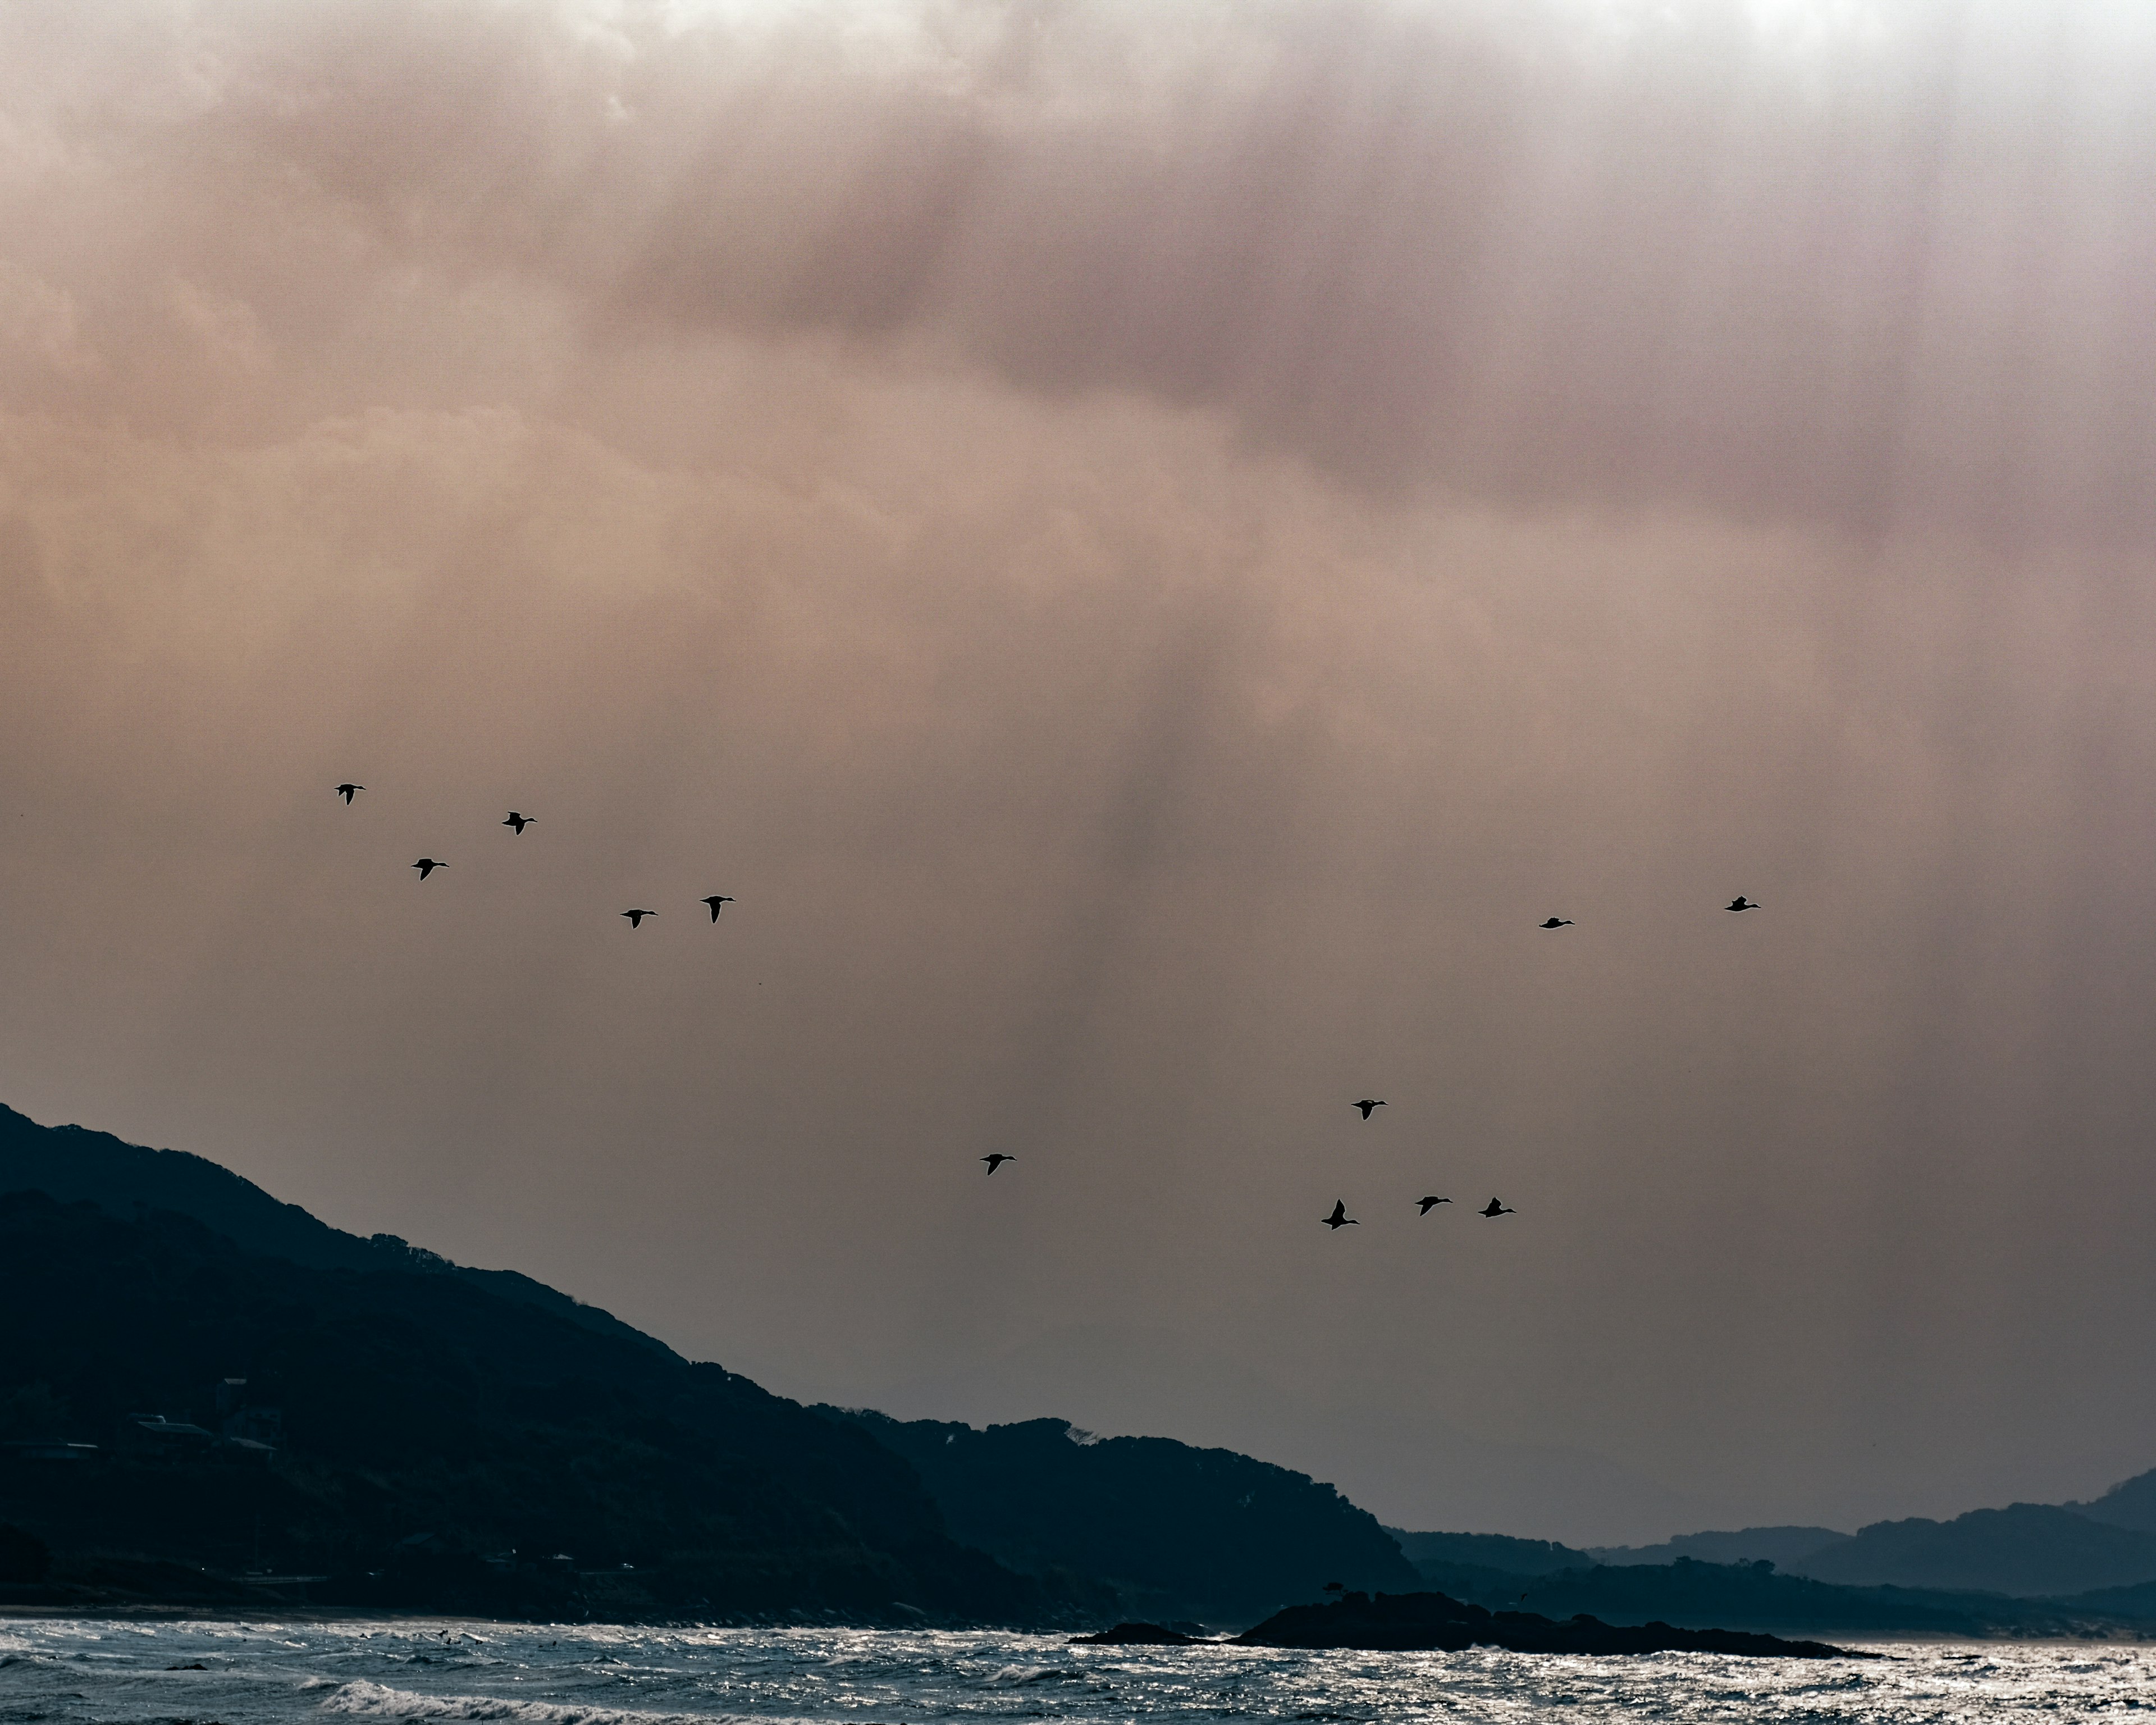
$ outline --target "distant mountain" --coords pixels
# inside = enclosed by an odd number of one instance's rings
[[[1992,1594],[1888,1586],[1848,1587],[1779,1573],[1770,1562],[1726,1565],[1683,1559],[1667,1565],[1613,1565],[1560,1572],[1481,1594],[1474,1601],[1494,1609],[1523,1609],[1561,1620],[1582,1612],[1617,1625],[1662,1621],[1681,1625],[1842,1635],[2051,1635],[2143,1629],[2155,1615],[2139,1600],[2023,1599]]]
[[[899,1422],[880,1414],[823,1408],[819,1413],[868,1433],[911,1462],[935,1499],[952,1535],[1031,1575],[1071,1573],[1104,1579],[1116,1588],[1122,1616],[1245,1625],[1286,1604],[1317,1599],[1329,1581],[1353,1589],[1414,1589],[1420,1579],[1378,1522],[1326,1484],[1229,1450],[1197,1448],[1163,1438],[1092,1438],[1057,1419],[986,1428],[933,1421]]]
[[[451,1276],[501,1296],[543,1307],[598,1332],[661,1350],[664,1344],[612,1317],[517,1272],[465,1267],[388,1234],[366,1239],[330,1227],[296,1204],[284,1203],[218,1164],[188,1153],[146,1148],[77,1126],[45,1127],[0,1105],[0,1193],[37,1189],[64,1203],[87,1201],[123,1219],[143,1206],[189,1216],[250,1251],[316,1268],[362,1271],[396,1268]]]
[[[2087,1503],[2069,1504],[2064,1507],[2096,1522],[2146,1532],[2156,1532],[2156,1470],[2133,1477],[2115,1486],[2100,1497]]]
[[[693,1365],[656,1345],[604,1334],[558,1312],[445,1275],[395,1268],[325,1270],[245,1251],[189,1218],[149,1209],[123,1222],[93,1205],[20,1193],[0,1198],[0,1411],[20,1440],[0,1457],[0,1522],[26,1529],[53,1550],[59,1583],[113,1574],[112,1563],[316,1574],[315,1600],[543,1616],[700,1617],[788,1610],[1029,1624],[1069,1615],[1082,1592],[1021,1576],[952,1540],[913,1470],[858,1430],[833,1425],[716,1365]]]
[[[1771,1550],[1812,1546],[1820,1555],[1854,1543],[1851,1536],[1814,1527],[1772,1527],[1681,1536],[1661,1548],[1599,1549],[1590,1554],[1548,1543],[1488,1536],[1394,1532],[1429,1584],[1453,1597],[1497,1611],[1527,1609],[1561,1619],[1582,1612],[1617,1625],[1660,1621],[1686,1626],[1852,1635],[2045,1635],[2143,1631],[2156,1620],[2156,1583],[2096,1592],[2062,1587],[2063,1597],[2008,1597],[2004,1590],[1983,1591],[1961,1577],[1994,1573],[1972,1561],[1981,1554],[1973,1548],[1943,1553],[1938,1573],[1947,1579],[1926,1586],[1845,1584],[1779,1571]],[[1707,1561],[1692,1553],[1730,1546],[1762,1554],[1733,1562]],[[2020,1561],[2031,1555],[2029,1541],[2009,1539]],[[2092,1572],[2083,1565],[2053,1572],[2081,1578]],[[1656,1562],[1640,1559],[1675,1549],[1676,1556]]]
[[[1876,1523],[1790,1566],[1807,1576],[1830,1582],[1987,1590],[2020,1596],[2071,1595],[2156,1580],[2156,1533],[2105,1523],[2056,1506],[2016,1504],[2005,1508],[1974,1511],[1944,1522],[1920,1518]]]
[[[1596,1559],[1587,1552],[1554,1543],[1502,1535],[1409,1531],[1388,1527],[1405,1557],[1419,1568],[1426,1563],[1455,1568],[1462,1566],[1525,1576],[1536,1575],[1564,1568],[1589,1567]]]
[[[1794,1568],[1811,1556],[1851,1537],[1822,1527],[1779,1526],[1748,1528],[1729,1532],[1704,1532],[1677,1536],[1661,1544],[1645,1547],[1607,1547],[1589,1548],[1594,1561],[1612,1566],[1661,1565],[1687,1558],[1702,1563],[1722,1564],[1749,1563],[1764,1560],[1784,1568]]]

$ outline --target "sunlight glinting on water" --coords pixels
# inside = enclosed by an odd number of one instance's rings
[[[2156,1706],[2156,1653],[2138,1644],[1879,1644],[1879,1660],[1777,1661],[1691,1656],[1591,1659],[1500,1653],[1314,1653],[1235,1648],[1070,1647],[1057,1637],[980,1632],[900,1632],[831,1629],[667,1630],[405,1621],[374,1624],[146,1623],[54,1619],[0,1628],[0,1720],[216,1719],[234,1725],[299,1717],[529,1721],[537,1725],[643,1725],[666,1720],[1272,1720],[1327,1725],[1431,1717],[1496,1722],[1556,1708],[1584,1722],[1616,1719],[1938,1722],[2028,1713],[2071,1722]]]

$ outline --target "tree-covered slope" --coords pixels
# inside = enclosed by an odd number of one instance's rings
[[[1536,1575],[1564,1568],[1590,1567],[1595,1559],[1586,1552],[1554,1542],[1490,1534],[1420,1532],[1387,1528],[1407,1558],[1419,1568],[1426,1565],[1474,1568],[1521,1575]]]
[[[653,1343],[603,1334],[558,1312],[445,1276],[402,1269],[325,1269],[253,1254],[189,1219],[151,1209],[124,1221],[96,1207],[17,1193],[0,1202],[0,1409],[46,1428],[15,1435],[69,1437],[101,1446],[86,1461],[0,1461],[0,1521],[27,1527],[64,1558],[84,1553],[331,1575],[315,1597],[551,1612],[603,1594],[608,1615],[711,1615],[798,1608],[874,1613],[901,1603],[941,1615],[1029,1622],[1055,1610],[1050,1590],[953,1542],[913,1470],[860,1430],[822,1419],[716,1365],[692,1365]],[[275,1455],[142,1432],[131,1414],[208,1421],[215,1384],[244,1377],[249,1401],[280,1410],[284,1442]]]
[[[2149,1471],[2119,1483],[2099,1497],[2090,1502],[2064,1506],[2092,1520],[2106,1524],[2143,1531],[2156,1532],[2156,1471]]]
[[[49,1127],[0,1105],[0,1193],[36,1189],[65,1203],[86,1200],[124,1219],[142,1207],[188,1215],[250,1251],[319,1268],[376,1269],[394,1266],[451,1276],[508,1297],[544,1307],[588,1328],[654,1348],[664,1345],[609,1315],[518,1272],[461,1266],[388,1235],[362,1238],[329,1226],[296,1204],[281,1202],[238,1174],[196,1154],[131,1145],[109,1134],[73,1125]]]
[[[834,1421],[865,1430],[911,1462],[937,1500],[952,1535],[1032,1575],[1073,1572],[1102,1578],[1116,1587],[1124,1615],[1246,1624],[1289,1604],[1316,1599],[1329,1581],[1353,1588],[1414,1589],[1420,1580],[1389,1534],[1329,1485],[1229,1450],[1197,1448],[1159,1437],[1093,1440],[1057,1419],[978,1429],[957,1423],[894,1420],[880,1414],[825,1409]]]
[[[2156,1533],[2107,1524],[2056,1506],[2024,1504],[1971,1512],[1946,1522],[1915,1518],[1872,1524],[1790,1566],[1819,1579],[1848,1584],[1979,1589],[2021,1596],[2067,1595],[2156,1580]]]

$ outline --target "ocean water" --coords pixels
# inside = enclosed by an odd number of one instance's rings
[[[2156,1710],[2156,1647],[2112,1643],[1874,1644],[1885,1661],[1784,1661],[1691,1655],[1598,1660],[1480,1651],[1421,1654],[1070,1647],[1061,1638],[998,1633],[744,1630],[670,1631],[586,1625],[561,1628],[424,1621],[356,1624],[0,1620],[0,1722],[207,1722],[459,1720],[540,1722],[540,1725],[653,1725],[653,1722],[804,1721],[896,1725],[926,1721],[1273,1721],[1333,1725],[1399,1720],[1517,1722],[1551,1714],[1572,1721],[1933,1721],[2121,1719]]]

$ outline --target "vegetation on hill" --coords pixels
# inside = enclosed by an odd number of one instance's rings
[[[1067,1614],[1074,1597],[953,1542],[911,1468],[859,1430],[819,1418],[716,1365],[692,1365],[657,1346],[605,1335],[562,1314],[450,1277],[404,1269],[321,1269],[250,1254],[189,1219],[151,1210],[128,1220],[34,1193],[0,1197],[0,1398],[99,1450],[80,1460],[45,1460],[19,1451],[0,1463],[0,1517],[52,1548],[59,1579],[110,1560],[323,1575],[316,1599],[516,1613],[694,1617],[800,1609],[1030,1623]],[[213,1421],[213,1385],[244,1377],[249,1401],[280,1410],[284,1446],[271,1453],[187,1434]],[[145,1412],[168,1416],[159,1428],[129,1418]]]
[[[1594,1562],[1612,1565],[1666,1564],[1686,1558],[1707,1563],[1753,1563],[1763,1560],[1786,1568],[1795,1568],[1815,1553],[1850,1539],[1850,1535],[1821,1527],[1786,1525],[1686,1533],[1653,1546],[1590,1548],[1589,1554]]]
[[[1155,1438],[1094,1439],[1057,1419],[988,1427],[927,1420],[901,1423],[880,1414],[819,1409],[833,1420],[865,1431],[911,1462],[935,1497],[952,1535],[1034,1576],[1077,1574],[1101,1577],[1112,1584],[1123,1616],[1248,1624],[1286,1604],[1317,1598],[1329,1581],[1355,1588],[1413,1589],[1419,1579],[1389,1534],[1330,1486],[1240,1454]]]
[[[2093,1521],[2133,1529],[2156,1532],[2156,1469],[2121,1482],[2093,1501],[2066,1506]]]
[[[1466,1567],[1519,1575],[1534,1575],[1569,1568],[1585,1568],[1595,1561],[1588,1553],[1553,1542],[1488,1534],[1419,1532],[1388,1528],[1405,1557],[1419,1568],[1426,1564],[1454,1568]]]
[[[187,1153],[147,1148],[74,1125],[48,1127],[0,1105],[0,1192],[38,1190],[63,1203],[89,1201],[123,1219],[144,1207],[187,1215],[251,1252],[322,1269],[377,1270],[391,1268],[453,1276],[506,1298],[537,1305],[603,1334],[663,1351],[665,1345],[605,1312],[516,1271],[466,1267],[389,1234],[362,1238],[331,1227],[295,1204],[284,1203],[214,1162]]]
[[[1919,1518],[1871,1524],[1851,1538],[1827,1547],[1795,1564],[1806,1575],[1832,1582],[1979,1589],[2024,1596],[2062,1595],[2156,1580],[2156,1532],[2107,1525],[2061,1507],[2022,1503],[2004,1508],[1974,1511],[1944,1522]]]

